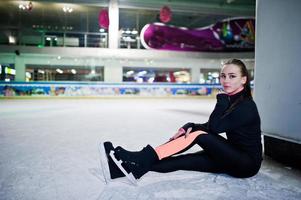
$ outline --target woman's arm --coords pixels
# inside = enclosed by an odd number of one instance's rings
[[[183,126],[181,127],[186,133],[188,129],[191,128],[191,132],[200,131],[200,130],[203,131],[208,132],[208,122],[202,124],[198,123],[195,123],[189,122],[187,123]]]

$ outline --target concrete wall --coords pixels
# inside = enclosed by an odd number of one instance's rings
[[[301,64],[300,60],[301,52],[301,44],[300,40],[301,28],[301,0],[257,0],[256,33],[255,66],[255,99],[257,103],[261,117],[263,134],[290,141],[301,143],[301,101],[300,86]]]

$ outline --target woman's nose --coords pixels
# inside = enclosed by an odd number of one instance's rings
[[[229,81],[229,77],[225,77],[224,80],[224,82],[228,82]]]

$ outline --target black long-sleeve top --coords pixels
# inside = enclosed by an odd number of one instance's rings
[[[226,94],[217,94],[217,102],[214,109],[209,118],[208,122],[204,124],[195,124],[193,130],[193,131],[200,130],[206,131],[210,134],[215,134],[226,133],[227,138],[229,142],[237,148],[247,153],[256,163],[260,164],[262,160],[262,151],[261,136],[260,119],[256,104],[251,97],[243,100],[235,106],[235,108],[229,113],[225,115],[225,113],[230,106],[239,98],[246,92],[244,90],[234,95],[230,96]]]

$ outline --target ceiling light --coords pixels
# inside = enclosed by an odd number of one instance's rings
[[[133,34],[137,34],[139,32],[135,29],[134,29],[130,32]]]
[[[140,76],[144,76],[143,75],[147,74],[147,71],[143,70],[145,71],[141,71],[136,75]]]
[[[19,5],[19,9],[23,10],[27,9],[26,8],[24,5],[20,4]]]
[[[76,74],[77,73],[75,69],[71,69],[71,73],[74,74]]]
[[[125,73],[128,75],[131,75],[135,73],[133,72],[135,71],[131,70]]]
[[[131,32],[129,29],[129,27],[125,32],[126,34],[130,34]]]
[[[63,72],[63,70],[62,70],[58,68],[57,70],[56,68],[56,72],[60,73],[61,75]]]
[[[16,44],[16,38],[13,36],[9,36],[9,44]]]
[[[38,73],[45,74],[45,71],[39,69],[38,72]]]
[[[31,73],[30,72],[26,72],[26,76],[27,78],[31,78]]]
[[[65,13],[71,13],[73,10],[71,7],[65,6],[64,5],[63,10]]]

